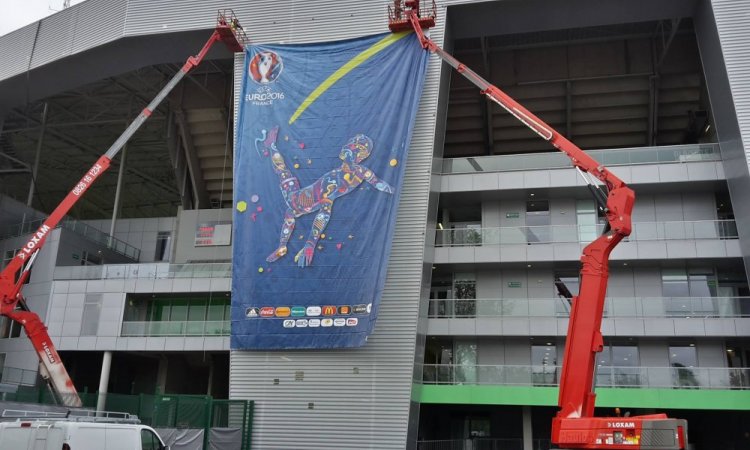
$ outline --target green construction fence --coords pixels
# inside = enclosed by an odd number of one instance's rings
[[[209,429],[214,428],[240,428],[242,432],[242,450],[251,450],[251,435],[253,418],[254,402],[247,400],[232,400],[216,399],[206,395],[162,394],[139,394],[135,395],[107,393],[104,410],[130,413],[138,416],[142,423],[155,428],[204,429],[204,448],[208,449]],[[55,400],[47,388],[19,386],[17,393],[3,393],[3,400],[27,403],[56,404]],[[95,392],[83,392],[79,394],[85,408],[95,408],[99,395]]]

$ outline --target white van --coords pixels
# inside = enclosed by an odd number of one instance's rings
[[[144,425],[132,423],[114,423],[106,421],[83,421],[79,419],[55,419],[43,418],[39,419],[25,418],[12,421],[0,422],[0,450],[169,450],[155,431],[150,427]]]

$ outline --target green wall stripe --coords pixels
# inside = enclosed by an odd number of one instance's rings
[[[662,389],[627,389],[601,388],[597,391],[597,405],[604,407],[620,407],[674,409],[726,410],[750,410],[750,390]],[[506,405],[552,406],[557,404],[558,391],[557,387],[503,386],[460,385],[414,385],[412,392],[413,400],[420,403],[443,404]]]

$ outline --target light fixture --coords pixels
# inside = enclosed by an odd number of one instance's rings
[[[694,343],[690,343],[689,346],[691,347],[695,347],[695,344]]]
[[[531,268],[533,266],[531,264],[527,264],[527,268]]]
[[[553,344],[551,342],[547,342],[546,346],[547,345],[550,346]]]
[[[536,195],[533,193],[528,194],[531,196],[529,197],[533,197]]]
[[[438,222],[437,225],[440,230],[443,230],[444,229],[442,223]]]

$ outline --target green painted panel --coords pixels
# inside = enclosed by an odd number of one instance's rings
[[[597,405],[603,407],[657,408],[664,409],[738,410],[750,410],[750,390],[662,389],[625,389],[601,388],[597,391]],[[412,391],[413,400],[422,403],[445,404],[510,405],[553,406],[557,405],[558,389],[550,387],[510,386],[450,385],[415,385]]]

